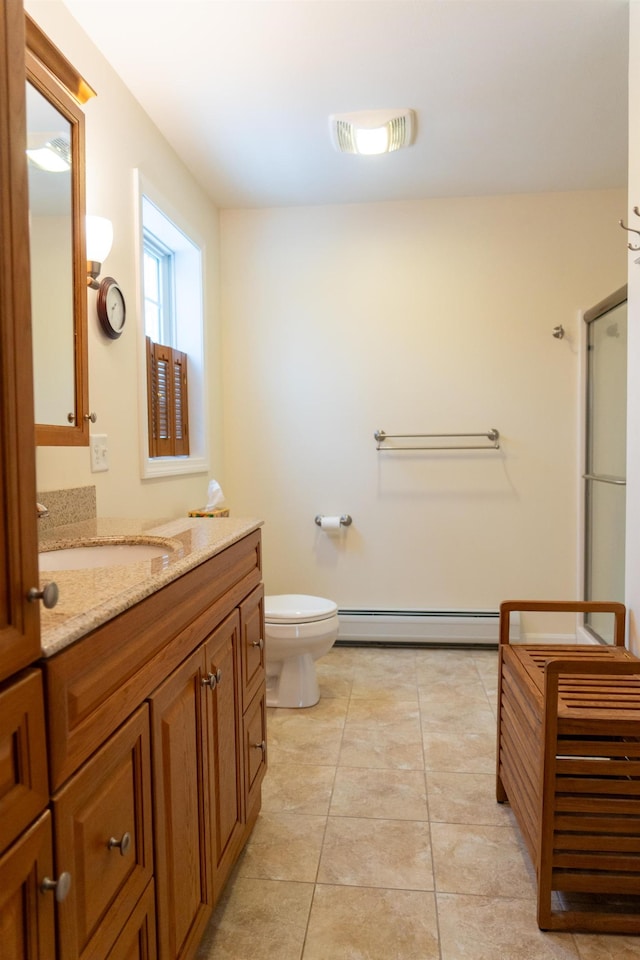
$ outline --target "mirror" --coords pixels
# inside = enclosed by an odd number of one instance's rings
[[[26,96],[31,289],[36,445],[89,445],[87,333],[87,304],[84,175],[84,116],[79,106],[95,94],[60,52],[27,15],[26,22],[27,43],[26,58],[27,73]]]

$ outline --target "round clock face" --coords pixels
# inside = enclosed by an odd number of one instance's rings
[[[126,307],[123,294],[116,281],[110,277],[105,277],[100,284],[97,301],[97,313],[104,332],[112,339],[117,339],[122,334],[126,317]]]

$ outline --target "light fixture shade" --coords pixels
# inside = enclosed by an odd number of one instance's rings
[[[111,221],[103,217],[87,215],[86,220],[86,244],[87,260],[96,262],[102,264],[109,254],[113,241],[113,229]]]
[[[415,132],[415,115],[412,109],[400,109],[398,110],[371,110],[345,114],[334,114],[329,117],[332,140],[336,149],[341,152],[364,155],[375,155],[393,151],[412,144]]]

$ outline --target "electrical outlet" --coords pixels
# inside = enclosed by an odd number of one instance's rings
[[[109,470],[108,455],[108,439],[107,435],[91,435],[90,440],[91,472],[102,472]]]

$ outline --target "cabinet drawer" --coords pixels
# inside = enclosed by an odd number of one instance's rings
[[[6,848],[47,806],[49,797],[44,716],[43,685],[40,670],[33,669],[26,672],[17,680],[5,685],[0,690],[0,851]]]
[[[246,712],[243,719],[244,741],[245,772],[246,808],[246,819],[251,821],[252,807],[260,800],[260,788],[267,766],[266,727],[266,695],[263,689],[257,696]]]
[[[58,907],[60,926],[60,960],[105,956],[151,878],[153,869],[152,821],[150,766],[150,741],[148,708],[145,703],[81,769],[53,799],[57,868],[71,873],[72,881],[69,896]]]
[[[242,686],[243,710],[246,710],[256,694],[265,682],[264,618],[264,587],[260,585],[240,604]]]
[[[55,955],[54,922],[54,894],[50,892],[43,894],[40,890],[40,884],[45,877],[53,878],[52,864],[51,815],[48,811],[13,844],[0,860],[0,956],[17,960],[51,960]]]

